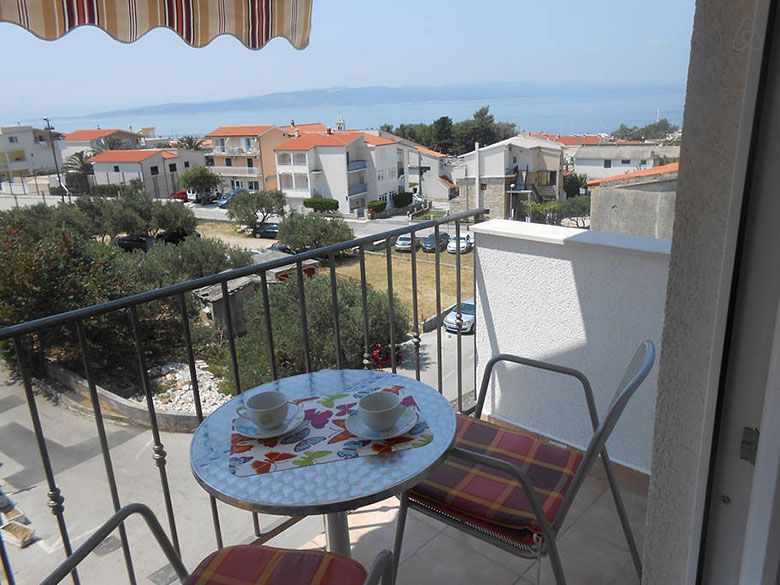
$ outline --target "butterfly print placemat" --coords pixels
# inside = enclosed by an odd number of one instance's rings
[[[305,420],[300,426],[283,436],[267,439],[259,439],[246,437],[236,432],[234,419],[232,428],[229,464],[231,473],[238,476],[248,476],[352,458],[387,453],[424,446],[434,440],[430,429],[413,397],[405,392],[403,386],[393,386],[388,388],[376,389],[396,393],[401,397],[403,406],[415,410],[418,420],[408,433],[388,440],[373,440],[361,439],[348,432],[345,425],[346,418],[356,410],[359,398],[375,390],[364,390],[354,393],[334,394],[292,401],[304,408]]]

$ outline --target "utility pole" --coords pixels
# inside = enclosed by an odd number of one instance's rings
[[[58,184],[61,190],[61,201],[64,205],[65,201],[64,191],[63,187],[56,154],[52,133],[53,128],[48,117],[43,117],[43,119],[46,123],[46,127],[49,133],[49,137],[53,156],[56,174],[57,174]]]

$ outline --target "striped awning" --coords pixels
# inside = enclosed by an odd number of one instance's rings
[[[97,26],[119,41],[129,43],[138,39],[153,28],[164,27],[172,30],[191,46],[203,47],[220,35],[226,34],[234,36],[250,49],[261,49],[271,38],[284,37],[297,49],[305,48],[309,41],[312,5],[313,0],[0,0],[0,21],[15,23],[43,39],[50,40],[58,39],[74,28],[84,25]]]

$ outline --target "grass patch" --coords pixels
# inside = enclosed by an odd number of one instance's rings
[[[220,238],[222,236],[229,236],[233,237],[237,236],[246,235],[238,231],[236,224],[232,222],[214,221],[205,221],[199,220],[197,224],[197,229],[201,234],[204,237]]]
[[[445,216],[448,213],[444,210],[431,210],[419,215],[415,215],[413,219],[415,221],[425,221],[435,219],[439,219]]]

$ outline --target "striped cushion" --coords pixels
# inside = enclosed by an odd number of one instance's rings
[[[481,465],[477,465],[454,456],[450,456],[428,478],[410,490],[410,498],[450,515],[502,533],[521,531],[541,533],[541,529],[532,511],[522,487],[507,474]],[[573,449],[555,446],[517,431],[503,429],[484,421],[458,415],[456,441],[457,446],[501,459],[514,465],[526,473],[534,486],[547,518],[553,523],[573,476],[581,461],[583,454]],[[514,540],[524,541],[521,535],[516,534]]]
[[[367,574],[358,561],[324,552],[291,550],[251,545],[238,545],[221,549],[211,554],[202,561],[187,580],[186,585],[341,585],[363,584]]]

